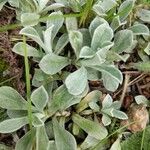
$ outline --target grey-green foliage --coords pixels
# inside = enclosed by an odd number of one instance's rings
[[[106,126],[110,124],[111,122],[110,116],[111,117],[113,117],[124,120],[128,119],[128,116],[123,112],[119,110],[121,106],[120,102],[118,101],[113,102],[113,101],[110,95],[106,95],[106,96],[102,102],[102,108],[101,110],[103,115],[102,120],[103,124]]]

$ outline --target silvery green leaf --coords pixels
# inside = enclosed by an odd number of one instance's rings
[[[89,105],[88,104],[93,101],[94,102],[100,101],[99,100],[99,99],[102,95],[102,93],[100,91],[96,90],[95,90],[91,92],[86,95],[82,100],[76,107],[76,109],[78,113],[82,111],[88,107]]]
[[[66,130],[61,126],[59,124],[57,120],[56,119],[55,117],[53,120],[53,127],[55,138],[55,142],[57,150],[77,150],[77,144],[75,139],[73,135]]]
[[[114,101],[111,106],[111,108],[118,109],[122,108],[121,107],[121,102],[119,101]]]
[[[90,120],[86,119],[82,117],[77,114],[74,114],[72,118],[74,123],[75,123],[87,133],[88,133],[88,135],[93,137],[99,140],[101,140],[105,138],[108,134],[108,133],[105,127],[103,127],[100,123],[94,122]]]
[[[132,50],[137,46],[138,42],[137,40],[133,40],[133,41],[130,47],[123,52],[129,53],[132,53]]]
[[[14,110],[27,110],[27,102],[17,91],[10,87],[6,86],[2,86],[1,88],[0,86],[0,107],[7,109]]]
[[[139,24],[136,24],[134,25],[129,28],[128,29],[132,31],[134,34],[135,35],[148,35],[149,37],[150,34],[149,29],[146,25],[138,23]]]
[[[94,3],[92,11],[93,10],[98,16],[102,16],[103,17],[107,16],[105,12],[105,9],[104,11],[100,4],[95,4]]]
[[[57,11],[59,12],[54,12],[49,15],[49,17],[52,17],[52,19],[48,20],[47,23],[47,28],[48,28],[53,25],[54,27],[53,26],[52,37],[52,41],[54,39],[59,30],[62,26],[64,21],[64,19],[63,15],[61,11]]]
[[[93,80],[91,81],[100,80],[101,76],[100,72],[91,68],[86,67],[88,80]]]
[[[143,95],[137,95],[139,96],[135,96],[135,100],[137,104],[144,104],[145,106],[149,106],[150,103],[149,102],[147,98]]]
[[[92,101],[92,102],[89,103],[89,107],[96,112],[99,112],[100,108],[98,104],[97,103]]]
[[[28,124],[28,118],[26,117],[22,117],[20,118],[16,118],[4,120],[3,122],[0,122],[0,133],[10,133],[16,131],[25,125]]]
[[[66,23],[65,21],[66,25],[67,31],[76,30],[78,29],[78,25],[76,17],[67,17],[66,19]]]
[[[40,67],[43,72],[47,74],[53,75],[57,73],[66,66],[69,65],[69,61],[68,58],[56,55],[57,54],[50,53],[52,54],[48,54],[43,57],[39,64]]]
[[[128,117],[124,112],[114,109],[112,109],[111,114],[111,116],[116,118],[124,120],[128,119]]]
[[[111,96],[108,94],[107,94],[102,102],[102,108],[109,108],[112,104],[113,100]]]
[[[26,46],[27,52],[27,56],[32,57],[30,56],[35,57],[41,57],[40,52],[38,50],[31,46],[27,44],[25,45],[24,44],[23,42],[19,42],[16,44],[15,45],[12,50],[14,52],[22,56],[25,56],[25,52],[23,47],[25,46],[25,48]]]
[[[79,58],[83,58],[87,59],[88,58],[92,58],[94,55],[95,54],[93,50],[89,47],[88,46],[84,46],[84,48],[83,46],[80,52]]]
[[[112,145],[110,149],[111,150],[121,150],[121,148],[120,139],[118,138]]]
[[[99,66],[92,66],[92,68],[97,70],[101,72],[102,72],[102,77],[103,83],[106,88],[111,91],[115,91],[119,85],[119,83],[121,84],[123,80],[123,78],[122,74],[115,66],[111,65],[104,65],[106,64]]]
[[[56,3],[58,3],[62,4],[66,6],[68,6],[69,2],[68,4],[68,0],[55,0]]]
[[[57,9],[64,7],[64,5],[60,3],[54,3],[50,5],[45,7],[42,11],[41,9],[41,12],[45,12]]]
[[[36,130],[36,150],[47,150],[48,144],[49,144],[49,140],[44,126],[39,126],[41,127],[37,127]]]
[[[83,37],[83,42],[82,47],[87,46],[89,46],[90,48],[91,42],[91,38],[92,40],[89,30],[90,29],[82,28],[78,30],[82,33]]]
[[[66,79],[65,82],[65,84],[67,88],[69,93],[73,95],[78,95],[82,93],[85,89],[87,85],[87,72],[85,68],[83,67],[81,67],[81,68],[74,72],[70,74],[69,75]]]
[[[1,10],[7,1],[8,0],[1,0],[0,3],[0,12]]]
[[[20,34],[25,35],[30,38],[36,42],[45,50],[46,50],[46,48],[43,42],[40,37],[40,36],[36,30],[32,27],[27,27],[23,28],[20,32]]]
[[[64,47],[68,44],[69,40],[68,35],[69,34],[65,33],[61,36],[60,37],[57,42],[56,44],[54,53],[56,54],[60,54]]]
[[[118,12],[118,14],[120,18],[121,22],[123,22],[128,16],[132,10],[134,6],[134,0],[125,0],[120,6]]]
[[[102,119],[102,124],[103,122],[104,126],[107,126],[111,124],[111,120],[109,116],[107,114],[103,114]]]
[[[18,9],[19,5],[19,0],[14,0],[16,1],[12,0],[8,0],[9,4],[14,7],[17,7]]]
[[[74,49],[77,59],[79,58],[80,51],[82,47],[83,39],[82,33],[80,31],[76,31],[72,30],[70,31],[69,32],[69,40],[73,49]]]
[[[150,55],[150,41],[144,50],[144,52],[148,55]]]
[[[16,144],[15,150],[32,150],[33,146],[34,146],[35,136],[36,131],[34,127],[33,129],[29,131],[20,139],[19,140]]]
[[[41,117],[35,114],[31,115],[33,116],[32,119],[32,125],[37,128],[38,127],[43,126],[44,125],[44,121],[40,118]]]
[[[117,4],[116,0],[103,0],[102,4],[101,2],[100,5],[104,11],[105,12],[107,12],[115,6],[117,5]]]
[[[137,12],[137,17],[138,15],[139,19],[143,21],[143,22],[150,23],[150,10],[142,9],[141,9]]]
[[[7,110],[7,114],[9,117],[10,118],[19,118],[23,117],[28,116],[28,111],[26,110]]]
[[[82,150],[86,150],[90,148],[96,146],[94,145],[98,144],[99,140],[98,140],[93,137],[88,135],[85,139],[83,143],[82,143],[80,147],[81,147]]]
[[[113,45],[112,50],[118,53],[121,53],[127,50],[132,46],[133,40],[133,35],[132,31],[128,30],[120,30],[122,31],[118,31],[115,35],[114,40],[114,47]]]
[[[47,150],[57,150],[56,147],[55,142],[53,141],[49,141],[48,145]]]
[[[41,10],[45,7],[49,0],[37,0],[38,4],[39,4],[40,10]]]
[[[54,25],[52,25],[49,27],[44,31],[43,30],[44,44],[47,50],[47,53],[51,53],[52,51],[52,45],[53,47],[52,42],[53,42],[52,37],[53,33],[52,32],[54,28]]]
[[[126,24],[126,22],[122,22],[121,23],[120,18],[121,17],[118,16],[114,17],[111,23],[111,25],[110,25],[114,32],[116,30],[121,26],[125,24]]]
[[[49,112],[49,116],[51,116],[57,111],[62,111],[71,106],[80,102],[81,98],[80,97],[76,97],[70,94],[67,89],[63,84],[62,86],[61,86],[55,91],[52,99],[49,104],[48,108]]]
[[[106,24],[104,23],[102,24],[95,29],[92,40],[91,44],[91,48],[95,51],[97,51],[98,48],[102,48],[102,45],[107,42],[110,42],[112,40],[113,36],[113,30]]]
[[[29,26],[33,26],[37,25],[39,21],[40,15],[36,13],[22,13],[21,16],[21,22],[24,27]]]
[[[45,107],[49,99],[49,97],[47,92],[43,86],[40,86],[40,87],[36,89],[36,90],[32,92],[31,96],[31,100],[34,105],[35,105],[38,110],[43,111],[44,107]]]
[[[95,29],[102,24],[104,24],[104,23],[109,26],[108,22],[104,19],[98,16],[96,16],[92,21],[89,27],[89,29],[91,36],[93,36]]]

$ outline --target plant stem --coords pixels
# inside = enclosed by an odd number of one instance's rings
[[[24,58],[25,68],[26,82],[26,90],[27,94],[28,108],[28,116],[30,129],[32,129],[32,104],[30,96],[31,94],[31,90],[30,79],[29,68],[29,64],[27,54],[26,39],[25,35],[24,37],[23,35],[24,50],[25,54]]]
[[[143,150],[144,141],[145,133],[145,128],[143,131],[142,137],[141,146],[140,150]]]

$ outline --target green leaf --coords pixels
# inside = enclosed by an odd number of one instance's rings
[[[36,30],[32,27],[27,27],[23,28],[20,32],[20,34],[24,35],[30,38],[36,42],[46,51],[47,51],[47,50],[43,42],[40,37],[40,36]]]
[[[103,46],[106,42],[110,42],[112,40],[113,36],[113,31],[107,24],[103,23],[103,24],[97,27],[94,32],[91,44],[91,48],[95,51],[97,51],[98,48],[102,48]]]
[[[74,17],[70,17],[66,18],[66,23],[65,21],[66,25],[67,31],[76,30],[78,29],[77,19]]]
[[[138,13],[137,11],[137,17],[138,15],[139,19],[143,21],[143,22],[150,23],[150,11],[145,9],[139,9]]]
[[[53,40],[58,32],[62,26],[64,21],[64,19],[63,15],[61,11],[57,11],[59,12],[54,12],[49,15],[49,17],[52,17],[52,19],[48,20],[47,23],[47,28],[51,27],[49,26],[55,26],[53,27],[52,36],[52,40]]]
[[[109,108],[112,104],[113,100],[111,96],[108,94],[107,94],[102,102],[102,107],[105,108]]]
[[[120,6],[118,12],[119,17],[120,17],[121,22],[125,20],[128,16],[132,10],[132,9],[134,5],[134,0],[125,0]]]
[[[66,130],[62,127],[61,127],[55,117],[53,120],[53,128],[55,137],[55,141],[57,149],[58,150],[77,150],[77,145],[75,139],[72,134],[71,134]]]
[[[27,102],[17,91],[10,87],[6,86],[2,86],[1,88],[0,86],[0,107],[7,109],[14,110],[27,110]]]
[[[87,133],[88,133],[88,135],[100,140],[104,139],[107,135],[108,133],[105,127],[103,127],[100,123],[94,122],[90,120],[86,119],[82,117],[77,114],[74,114],[72,118],[74,123],[75,123]]]
[[[44,126],[39,126],[41,127],[37,127],[36,130],[36,150],[47,150],[49,142],[49,140]]]
[[[53,75],[57,73],[62,70],[65,66],[69,65],[69,61],[68,58],[67,58],[60,56],[59,56],[55,54],[51,53],[52,54],[48,54],[43,57],[39,64],[40,67],[43,72],[47,74]]]
[[[3,144],[0,144],[0,150],[13,150],[13,148],[11,147],[9,147]]]
[[[9,117],[10,118],[19,118],[24,117],[28,115],[28,111],[26,110],[7,110],[7,114]]]
[[[120,84],[121,84],[123,80],[123,78],[122,74],[115,66],[111,65],[104,65],[106,64],[99,66],[92,66],[92,68],[101,72],[102,72],[102,77],[103,83],[106,89],[111,91],[115,91],[118,87],[120,82]]]
[[[131,136],[121,143],[121,150],[138,150],[140,149],[142,140],[143,140],[143,150],[149,150],[150,144],[150,135],[149,137],[150,133],[150,126],[148,126],[145,130],[145,134],[144,139],[142,139],[143,135],[142,137],[143,133],[142,135],[143,132],[139,132],[131,135]]]
[[[26,43],[27,52],[27,56],[32,57],[30,56],[35,57],[41,57],[40,52],[38,50],[31,46],[27,44]],[[22,56],[25,56],[25,52],[23,48],[24,47],[24,43],[23,42],[19,42],[16,44],[15,45],[12,50],[14,52]]]
[[[61,38],[59,38],[55,47],[55,49],[54,53],[56,54],[60,54],[64,47],[68,44],[69,40],[68,35],[69,34],[65,33],[61,36],[59,37]]]
[[[47,103],[49,99],[48,93],[47,92],[43,86],[40,87],[36,89],[36,90],[32,92],[31,96],[31,100],[38,110],[43,111],[43,110]]]
[[[19,8],[19,0],[14,0],[16,1],[12,0],[8,0],[8,1],[11,6]]]
[[[1,0],[0,5],[0,12],[1,10],[7,1],[8,0]]]
[[[121,148],[120,139],[118,138],[113,144],[110,149],[111,150],[123,150]]]
[[[113,117],[124,120],[128,119],[128,117],[124,112],[114,109],[113,108],[111,112],[112,116]]]
[[[37,130],[33,129],[29,131],[20,139],[19,140],[16,144],[15,150],[32,150],[32,149],[34,145],[35,138],[35,134],[36,132],[35,131]]]
[[[111,124],[111,120],[109,116],[107,114],[103,114],[102,119],[102,124],[103,122],[104,126],[107,126]]]
[[[45,1],[41,0],[37,0],[41,11],[44,7],[45,7],[49,0],[43,0]]]
[[[137,95],[139,96],[135,96],[135,100],[137,104],[142,104],[146,106],[150,106],[148,105],[150,104],[148,99],[143,95]]]
[[[43,126],[44,125],[44,121],[43,120],[45,119],[42,120],[43,117],[45,117],[45,115],[40,113],[33,113],[32,117],[33,115],[32,120],[32,125],[37,128],[38,127]]]
[[[53,141],[49,141],[49,143],[47,149],[48,150],[57,150],[56,147],[55,142]]]
[[[52,51],[52,41],[53,43],[52,36],[52,31],[54,27],[53,25],[51,26],[44,31],[43,30],[44,44],[46,48],[48,53],[51,53]]]
[[[76,71],[72,73],[66,78],[65,83],[66,86],[70,94],[74,95],[78,95],[82,93],[83,93],[83,92],[85,89],[87,85],[87,72],[85,68],[83,67],[82,67]]]
[[[150,41],[144,50],[144,52],[148,55],[150,55]]]
[[[112,50],[118,53],[120,53],[124,52],[130,48],[132,46],[133,42],[133,32],[129,30],[122,30],[120,31],[115,34],[114,41],[114,47],[113,45]]]
[[[80,31],[76,31],[72,30],[70,31],[69,32],[69,40],[73,49],[74,49],[77,59],[79,58],[80,51],[82,47],[83,39],[82,33]]]
[[[80,102],[81,98],[80,97],[76,97],[70,94],[67,89],[64,85],[63,85],[59,87],[54,93],[52,100],[51,100],[48,109],[49,107],[48,111],[49,109],[49,115],[52,116],[55,112],[59,110],[60,111],[64,110],[69,107]]]
[[[104,19],[98,16],[96,16],[92,21],[89,27],[89,29],[91,36],[93,36],[95,29],[101,25],[105,23],[105,24],[109,26],[108,22]]]
[[[18,118],[10,119],[6,120],[0,123],[0,133],[10,133],[16,131],[25,125],[28,124],[28,118],[26,117],[20,117],[22,118]]]
[[[140,71],[146,72],[150,72],[150,62],[137,62],[139,63],[135,63],[133,64],[133,68],[138,69]]]
[[[40,16],[39,14],[35,13],[31,12],[33,13],[22,13],[21,16],[21,22],[23,26],[34,26],[38,24]]]
[[[132,31],[134,34],[135,35],[148,35],[149,37],[150,34],[149,29],[146,25],[138,23],[139,24],[136,24],[134,25],[129,28],[128,29]]]

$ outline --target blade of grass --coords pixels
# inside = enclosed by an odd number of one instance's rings
[[[143,131],[142,137],[140,150],[143,150],[144,141],[145,133],[145,128]]]
[[[27,54],[26,39],[26,38],[24,35],[23,38],[24,47],[23,47],[25,55],[24,58],[25,68],[26,82],[26,90],[27,94],[28,108],[28,116],[30,129],[32,129],[32,104],[30,96],[31,96],[31,88],[30,79],[29,68],[29,64]]]

